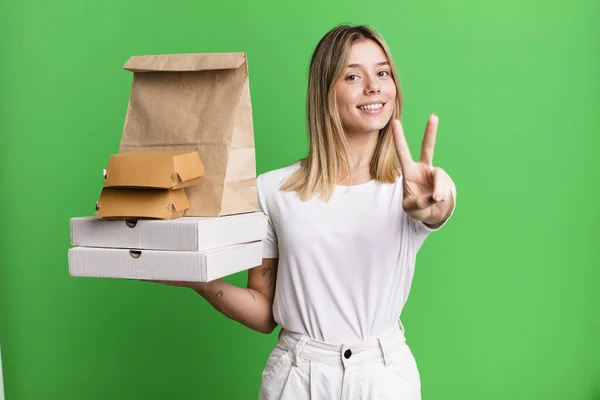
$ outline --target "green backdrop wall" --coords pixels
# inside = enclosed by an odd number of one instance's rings
[[[415,157],[429,113],[439,113],[440,125],[434,162],[448,171],[458,186],[458,207],[451,223],[428,239],[418,256],[416,277],[403,320],[422,375],[423,399],[600,399],[600,269],[598,239],[600,176],[596,158],[600,150],[596,118],[600,104],[600,4],[596,0],[479,2],[460,0],[362,2],[354,0],[275,2],[234,0],[228,2],[109,0],[99,2],[26,0],[0,3],[0,61],[1,197],[0,342],[7,400],[68,399],[255,399],[262,369],[277,336],[257,334],[215,312],[205,301],[189,290],[133,281],[71,278],[68,274],[69,218],[91,214],[101,188],[101,173],[110,155],[118,151],[132,76],[121,67],[131,55],[188,52],[244,51],[248,56],[259,173],[292,163],[305,154],[304,100],[309,57],[320,36],[339,23],[367,23],[377,28],[387,38],[400,72],[405,99],[403,121]],[[244,273],[227,278],[232,284],[245,285]]]

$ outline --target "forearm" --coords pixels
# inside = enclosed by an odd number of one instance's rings
[[[236,321],[252,329],[262,333],[271,333],[276,325],[273,317],[272,308],[272,302],[263,294],[253,289],[237,287],[221,279],[207,283],[194,290],[202,296],[218,311],[227,317]]]

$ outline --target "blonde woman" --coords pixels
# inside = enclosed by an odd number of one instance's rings
[[[316,47],[310,65],[307,106],[310,147],[306,158],[287,167],[262,174],[257,181],[260,209],[269,215],[269,232],[264,244],[263,264],[249,271],[247,288],[238,288],[220,280],[198,285],[180,284],[192,287],[224,315],[260,332],[271,333],[278,324],[282,327],[277,345],[268,359],[262,377],[259,399],[420,399],[420,379],[416,363],[406,341],[399,317],[409,294],[417,251],[430,233],[442,227],[454,211],[456,193],[454,184],[446,173],[432,164],[438,118],[433,114],[427,123],[419,161],[412,160],[399,119],[402,101],[396,70],[386,43],[374,30],[364,26],[340,26],[327,33]]]

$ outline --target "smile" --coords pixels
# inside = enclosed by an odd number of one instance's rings
[[[359,106],[357,108],[362,111],[376,111],[381,109],[386,104],[384,103],[372,103],[374,104],[370,104]]]

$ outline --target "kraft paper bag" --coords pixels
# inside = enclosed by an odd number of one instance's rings
[[[184,54],[133,56],[126,63],[123,68],[133,73],[133,80],[119,153],[123,153],[138,149],[181,150],[197,150],[205,168],[205,173],[198,184],[185,188],[190,204],[184,216],[218,216],[257,211],[256,172],[254,137],[246,53],[202,53],[198,54]]]

